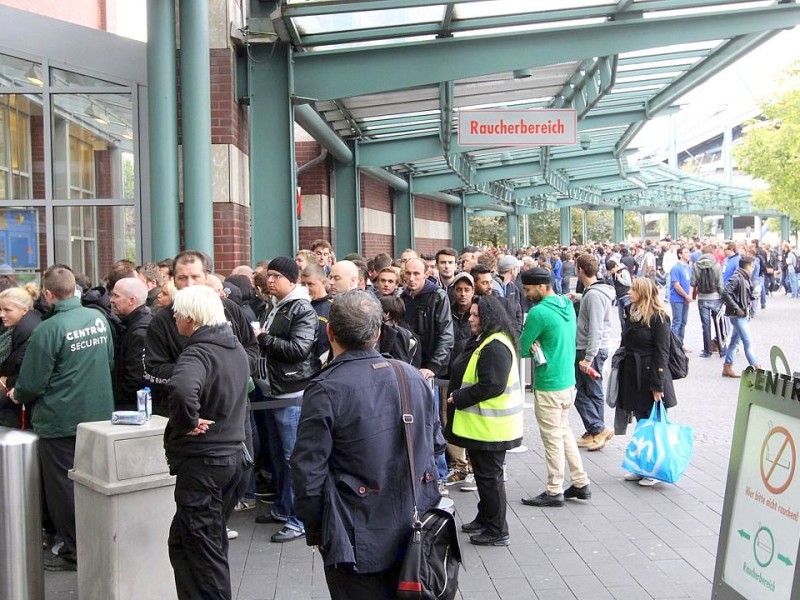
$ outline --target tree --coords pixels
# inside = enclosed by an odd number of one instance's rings
[[[743,142],[734,149],[734,156],[740,169],[754,177],[762,180],[768,184],[768,189],[754,191],[754,201],[757,207],[773,209],[785,214],[796,220],[800,218],[800,62],[795,62],[785,73],[779,82],[775,93],[759,102],[763,118],[749,122],[744,131]]]

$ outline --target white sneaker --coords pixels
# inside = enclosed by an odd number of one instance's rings
[[[238,531],[233,530],[229,528],[226,528],[227,532],[227,536],[228,540],[232,540],[236,539],[240,536],[239,535]]]
[[[460,488],[461,492],[468,492],[477,491],[477,486],[475,482],[474,474],[469,473]]]
[[[638,483],[641,486],[648,487],[652,487],[660,483],[659,481],[654,479],[645,477],[646,478],[641,478]]]
[[[640,475],[632,472],[628,472],[624,477],[624,481],[641,481],[644,477]]]

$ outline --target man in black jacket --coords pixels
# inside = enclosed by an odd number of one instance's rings
[[[752,351],[752,342],[749,330],[750,309],[752,300],[751,275],[754,269],[754,256],[742,256],[739,261],[739,265],[725,286],[722,295],[722,299],[733,330],[726,354],[722,373],[723,377],[737,378],[741,376],[733,370],[733,362],[738,344],[742,342],[745,355],[750,366],[758,368],[758,362]]]
[[[171,309],[179,336],[185,337],[184,346],[173,367],[169,383],[170,417],[164,435],[164,444],[171,475],[176,475],[175,495],[176,511],[168,538],[170,560],[174,571],[178,597],[182,599],[210,598],[231,599],[226,523],[237,497],[236,487],[241,475],[244,458],[242,449],[245,436],[246,405],[244,401],[250,372],[245,352],[227,323],[221,299],[207,286],[190,286],[178,291]]]
[[[136,392],[145,386],[143,358],[147,329],[152,318],[150,310],[147,306],[148,291],[146,284],[137,278],[129,277],[118,280],[111,293],[110,301],[115,313],[119,316],[122,324],[121,333],[117,343],[117,347],[113,381],[115,396],[115,409],[120,410],[136,410],[137,404]]]
[[[292,475],[297,493],[296,508],[306,526],[306,544],[319,546],[324,562],[326,578],[332,600],[366,600],[395,597],[399,553],[411,534],[413,506],[408,461],[405,445],[399,384],[394,370],[374,349],[382,319],[381,307],[369,293],[352,291],[335,296],[327,329],[334,358],[306,389],[296,444],[292,460]],[[444,449],[437,416],[426,382],[417,370],[400,362],[406,378],[413,431],[417,509],[420,515],[436,505],[439,499],[434,454]]]
[[[277,543],[293,541],[305,535],[303,524],[294,513],[294,497],[289,462],[295,443],[304,391],[312,376],[319,370],[320,362],[314,351],[317,335],[318,319],[304,288],[297,284],[300,269],[291,257],[280,256],[271,260],[266,272],[269,292],[277,301],[258,337],[258,343],[267,365],[266,377],[256,382],[267,401],[266,422],[277,496],[270,513],[255,518],[258,523],[282,523],[284,528],[271,536],[271,541]]]

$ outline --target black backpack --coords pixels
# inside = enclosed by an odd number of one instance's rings
[[[698,293],[707,294],[718,292],[717,278],[712,266],[708,268],[699,268],[699,273],[697,281],[697,289]]]
[[[685,378],[688,374],[689,366],[689,360],[683,348],[683,344],[674,332],[670,330],[670,349],[668,361],[668,367],[673,380]]]

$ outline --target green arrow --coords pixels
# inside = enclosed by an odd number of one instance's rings
[[[779,553],[777,557],[780,561],[784,563],[785,565],[790,566],[792,565],[792,561],[787,557]]]
[[[745,531],[742,529],[738,530],[738,532],[741,537],[745,539],[750,540],[751,538],[750,534]]]

